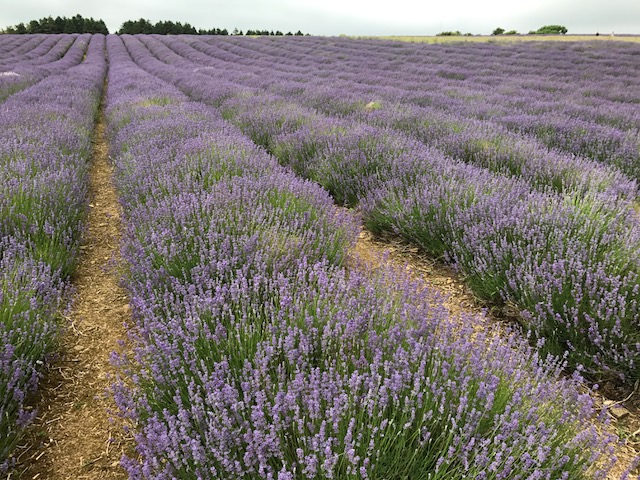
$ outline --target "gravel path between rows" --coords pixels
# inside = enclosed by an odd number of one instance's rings
[[[18,450],[19,464],[11,478],[56,480],[123,479],[128,477],[119,464],[123,452],[133,449],[133,439],[125,436],[120,421],[111,419],[115,406],[106,392],[116,371],[110,364],[110,352],[121,350],[126,337],[125,322],[130,322],[129,301],[126,291],[119,285],[120,245],[121,228],[120,209],[112,179],[113,170],[108,157],[108,149],[104,136],[104,116],[101,108],[94,135],[92,161],[90,167],[90,208],[79,267],[72,280],[76,290],[66,332],[61,339],[60,355],[46,374],[35,403],[40,413]]]

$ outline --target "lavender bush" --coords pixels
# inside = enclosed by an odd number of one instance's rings
[[[577,44],[567,51],[553,51],[552,46],[522,45],[519,52],[505,51],[505,46],[475,45],[461,48],[377,43],[374,49],[370,42],[334,42],[312,41],[315,51],[311,53],[308,46],[270,40],[253,45],[232,38],[228,41],[236,43],[233,57],[224,45],[208,45],[200,39],[187,40],[161,39],[172,51],[200,65],[207,65],[208,69],[199,69],[208,75],[236,79],[251,86],[300,96],[302,101],[333,115],[347,115],[365,110],[367,105],[376,105],[371,110],[384,110],[400,102],[410,108],[427,107],[420,120],[427,121],[444,116],[464,127],[470,117],[483,120],[481,130],[490,140],[497,135],[517,143],[524,142],[498,128],[497,122],[515,131],[538,136],[542,143],[569,153],[615,165],[637,180],[638,173],[635,169],[640,119],[633,107],[634,98],[625,97],[617,102],[603,99],[603,89],[596,89],[597,82],[607,83],[612,92],[627,91],[637,75],[637,65],[632,61],[637,49],[634,45],[616,46],[605,53],[616,60],[618,68],[613,70],[601,55],[585,63],[581,46]],[[544,48],[543,65],[561,68],[563,82],[556,81],[550,68],[547,79],[539,80],[540,72],[530,72],[528,61],[538,61],[539,48]],[[146,44],[154,54],[176,65],[185,65],[180,60],[171,57],[171,51],[148,40]],[[522,145],[515,145],[516,153],[533,148],[539,157],[541,148],[534,139],[527,138]],[[553,162],[538,159],[533,168],[553,169]],[[269,69],[270,75],[249,76],[251,70]],[[444,145],[459,144],[463,139],[443,138]],[[508,150],[497,159],[509,163]],[[575,183],[568,171],[563,177],[566,182]],[[515,54],[521,56],[513,64],[505,65]],[[468,126],[473,134],[477,127],[472,123]],[[596,81],[593,71],[603,74]],[[495,155],[495,149],[482,153]],[[444,62],[450,66],[448,70],[441,67]],[[525,154],[517,163],[528,160]],[[423,61],[426,55],[432,63]]]
[[[396,475],[411,478],[517,478],[547,474],[551,478],[580,477],[599,454],[584,455],[584,451],[601,452],[604,446],[583,420],[591,409],[588,397],[579,395],[570,381],[552,381],[562,369],[557,365],[542,365],[518,342],[506,343],[495,336],[473,338],[472,328],[454,331],[441,307],[426,307],[439,301],[424,292],[420,296],[397,276],[378,279],[302,264],[297,269],[275,278],[253,277],[215,286],[215,290],[185,297],[178,304],[165,300],[154,315],[142,304],[145,346],[136,353],[143,369],[133,367],[137,385],[133,391],[119,384],[115,394],[121,408],[142,425],[137,438],[142,461],[126,460],[131,478],[386,478]]]
[[[190,63],[178,54],[180,41],[164,41],[144,36],[141,41],[125,38],[142,67],[181,87],[188,94],[197,88],[190,85],[199,83],[198,98],[206,98],[206,88],[201,85],[205,75],[211,77],[212,105],[219,105],[223,115],[286,163],[328,188],[342,204],[353,205],[365,197],[364,211],[368,226],[374,230],[391,229],[406,236],[436,255],[455,261],[480,296],[501,304],[514,303],[522,311],[522,323],[538,338],[544,338],[543,351],[558,354],[566,351],[571,368],[585,367],[593,379],[616,377],[632,384],[637,377],[640,346],[637,336],[638,272],[638,221],[629,206],[636,193],[635,185],[610,169],[611,176],[601,184],[598,176],[584,176],[580,187],[567,189],[562,178],[570,178],[570,169],[552,182],[563,195],[542,188],[542,193],[533,191],[529,182],[493,175],[482,169],[466,167],[389,130],[373,129],[368,133],[356,133],[364,128],[346,119],[336,122],[295,104],[298,92],[287,84],[281,88],[294,93],[290,98],[281,100],[271,93],[263,94],[258,89],[279,89],[280,70],[268,79],[243,75],[237,95],[219,101],[216,69],[181,76]],[[459,156],[480,140],[479,134],[467,141]],[[494,218],[510,219],[506,228],[494,226]],[[456,132],[456,125],[444,123],[446,136]],[[616,175],[623,181],[621,190],[614,186]],[[252,119],[250,105],[260,105]],[[596,188],[584,187],[594,180]],[[287,120],[292,111],[294,120]]]
[[[124,460],[130,478],[391,478],[584,478],[604,476],[593,464],[610,439],[599,437],[589,422],[594,410],[588,395],[579,394],[577,377],[561,379],[562,362],[543,360],[514,336],[502,339],[480,318],[465,318],[453,323],[437,295],[394,271],[369,272],[340,265],[357,233],[353,217],[333,205],[325,191],[296,177],[210,110],[192,105],[184,95],[136,66],[120,37],[108,37],[110,68],[107,112],[110,139],[127,228],[123,249],[129,265],[125,282],[131,293],[135,327],[131,332],[136,346],[132,358],[115,358],[129,378],[113,387],[120,410],[138,424],[136,439],[139,457]],[[133,44],[135,62],[154,64]],[[355,146],[368,135],[349,136]],[[465,325],[484,324],[483,334]]]
[[[28,87],[48,76],[61,73],[71,67],[79,64],[83,59],[91,34],[83,35],[61,35],[57,36],[33,35],[38,39],[43,42],[25,55],[11,54],[7,60],[0,63],[0,102],[4,100],[11,95]],[[20,42],[19,46],[27,46]]]
[[[11,456],[24,428],[29,424],[36,412],[24,408],[29,394],[35,390],[38,380],[38,364],[50,353],[55,342],[57,327],[54,320],[61,309],[65,307],[64,298],[65,283],[51,269],[46,263],[33,261],[24,247],[9,237],[4,237],[0,243],[0,407],[0,471],[5,472],[12,462]]]

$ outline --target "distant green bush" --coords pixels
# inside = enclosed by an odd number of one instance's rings
[[[568,32],[567,28],[561,25],[547,25],[539,28],[538,30],[529,32],[529,34],[565,34]]]

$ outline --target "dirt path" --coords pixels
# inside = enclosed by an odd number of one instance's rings
[[[420,252],[418,248],[394,236],[376,237],[369,232],[362,229],[354,251],[354,257],[375,269],[386,262],[398,268],[407,269],[413,278],[422,280],[429,286],[445,296],[444,305],[455,318],[462,313],[485,313],[492,323],[506,326],[513,323],[514,319],[509,316],[509,311],[488,309],[463,282],[453,269],[432,260]],[[620,391],[610,388],[605,388],[593,394],[599,409],[606,404],[610,409],[610,424],[607,428],[598,423],[595,428],[606,429],[620,437],[621,443],[615,446],[615,452],[618,462],[608,476],[606,480],[619,480],[625,471],[640,453],[640,388],[633,392]],[[636,470],[629,478],[640,479],[640,471]]]
[[[120,210],[112,181],[112,168],[108,160],[108,151],[104,136],[104,119],[101,115],[96,127],[90,176],[90,208],[87,232],[79,267],[73,281],[76,290],[68,331],[61,340],[61,356],[48,373],[40,388],[40,397],[37,402],[40,414],[17,452],[19,464],[10,478],[58,480],[105,479],[122,479],[128,477],[118,464],[122,454],[132,448],[132,439],[124,437],[121,424],[110,422],[109,411],[115,408],[106,394],[114,370],[109,361],[110,353],[121,348],[117,342],[127,338],[123,322],[130,320],[127,293],[118,284],[118,275],[120,232]]]
[[[463,312],[478,314],[488,311],[487,306],[482,303],[461,280],[452,269],[438,262],[431,260],[421,253],[418,248],[392,236],[377,237],[363,229],[360,234],[354,252],[356,257],[375,267],[389,261],[395,267],[407,270],[412,277],[423,281],[432,288],[445,296],[444,304],[452,315],[456,316]],[[498,321],[503,321],[500,317],[494,314],[492,318]]]

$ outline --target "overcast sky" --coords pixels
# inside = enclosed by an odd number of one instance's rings
[[[441,31],[458,30],[464,33],[489,34],[496,26],[525,33],[548,24],[566,25],[570,33],[640,33],[640,0],[543,0],[523,2],[516,0],[297,0],[179,0],[3,0],[0,10],[0,28],[48,16],[72,16],[78,13],[83,16],[103,19],[111,32],[117,31],[125,20],[143,18],[153,21],[164,20],[187,22],[198,28],[259,29],[290,31],[300,30],[317,35],[392,35],[433,35]]]

